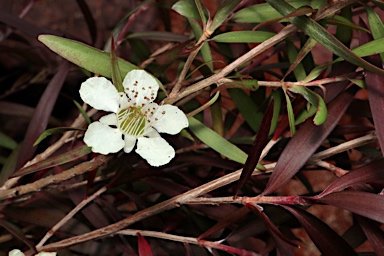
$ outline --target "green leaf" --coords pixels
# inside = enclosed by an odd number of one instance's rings
[[[249,126],[250,126],[255,133],[257,133],[260,127],[261,122],[263,115],[263,114],[259,109],[258,107],[250,97],[247,93],[240,89],[228,89],[228,92],[238,108],[240,112]]]
[[[231,82],[227,82],[219,86],[224,86],[228,88],[237,88],[244,89],[252,91],[254,91],[258,90],[259,86],[258,85],[258,80],[252,79],[246,79],[242,80],[238,80]]]
[[[53,134],[58,133],[62,133],[67,131],[80,130],[82,131],[83,129],[67,127],[57,127],[59,128],[55,128],[49,129],[43,132],[36,141],[33,145],[34,146],[38,145],[39,143],[47,137]]]
[[[335,54],[343,58],[347,61],[351,63],[366,69],[373,72],[384,75],[384,70],[380,69],[364,60],[352,52],[352,51],[339,41],[319,24],[310,18],[305,16],[299,17],[288,18],[295,26],[302,30],[308,35],[320,43],[329,50]],[[283,15],[287,15],[296,10],[290,5],[282,0],[266,0],[270,4]]]
[[[211,129],[207,127],[202,123],[193,117],[189,117],[189,128],[195,136],[208,146],[210,147],[219,153],[232,160],[244,164],[247,158],[247,154],[236,146],[228,141],[224,138]]]
[[[214,67],[213,66],[213,59],[211,51],[209,46],[207,42],[204,42],[203,45],[200,50],[201,53],[205,63],[206,63],[210,70],[213,71]],[[191,27],[196,39],[198,39],[202,36],[203,32],[203,31],[200,25],[197,21],[192,19],[188,19],[188,21]]]
[[[27,167],[21,169],[16,172],[13,176],[14,177],[20,176],[31,173],[36,172],[40,170],[55,166],[56,166],[67,163],[86,155],[92,152],[90,148],[88,146],[84,145],[79,147],[72,149],[69,151],[60,155],[52,157],[36,163]]]
[[[369,6],[368,5],[364,5],[367,11],[368,20],[372,33],[374,39],[384,38],[384,26],[380,18],[376,12]],[[384,53],[381,53],[380,56],[382,60],[383,62],[384,60]]]
[[[123,80],[121,76],[119,67],[115,50],[115,44],[113,36],[111,42],[110,57],[110,61],[112,80],[113,84],[119,92],[124,92],[124,88],[122,83],[123,81]]]
[[[16,166],[18,155],[20,151],[20,146],[17,146],[8,157],[0,172],[0,186],[3,186],[4,184],[13,173],[16,167]]]
[[[282,101],[282,95],[280,90],[274,90],[273,92],[272,90],[272,95],[274,102],[274,107],[273,114],[269,136],[273,135],[274,131],[275,132],[278,122],[280,114],[281,105]]]
[[[165,41],[170,42],[168,41],[177,42],[184,42],[188,40],[189,36],[172,32],[164,31],[147,31],[143,32],[137,32],[130,34],[125,38],[128,39],[137,39],[135,38],[143,39],[159,41]]]
[[[289,60],[291,64],[290,68],[289,69],[286,74],[289,74],[293,69],[293,72],[297,81],[301,81],[302,80],[306,77],[306,73],[302,63],[301,62],[303,57],[308,53],[306,52],[301,52],[301,55],[299,55],[297,50],[293,44],[287,42],[287,51]],[[305,49],[304,46],[302,50]]]
[[[181,0],[177,2],[172,6],[172,10],[176,11],[176,12],[185,17],[199,20],[200,19],[200,15],[194,1],[192,0]]]
[[[18,146],[18,143],[15,141],[13,139],[2,132],[0,130],[0,146],[8,149],[13,150]]]
[[[230,32],[224,33],[217,35],[210,40],[212,40],[216,42],[223,43],[260,43],[274,36],[275,34],[276,33],[261,31],[233,31],[235,32]]]
[[[356,54],[357,56],[364,57],[376,54],[383,53],[384,51],[384,38],[380,38],[371,41],[365,44],[359,46],[352,50],[352,52]],[[311,81],[320,75],[323,70],[336,63],[344,60],[343,58],[339,57],[333,61],[316,67],[308,75],[303,81],[305,83]]]
[[[322,97],[316,93],[303,86],[294,85],[294,86],[288,89],[292,92],[301,94],[311,105],[315,106],[317,110],[314,118],[314,122],[317,126],[322,124],[326,121],[327,117],[327,110],[326,105]]]
[[[81,67],[94,73],[108,78],[112,78],[111,68],[110,63],[110,54],[77,41],[72,40],[56,36],[50,35],[39,35],[38,40],[44,44],[50,49],[62,57]],[[135,69],[141,69],[131,63],[120,58],[117,58],[118,63],[120,71],[122,77],[125,77],[128,72]],[[161,88],[164,89],[162,83],[155,77],[154,77],[158,83]]]
[[[266,21],[276,19],[284,17],[270,5],[267,3],[263,3],[241,9],[240,11],[236,12],[232,18],[234,21],[244,23],[261,23]],[[306,0],[295,0],[291,1],[286,1],[296,8],[304,6],[310,6],[313,8],[315,8],[316,1]],[[285,19],[279,21],[284,22],[287,20]]]
[[[77,101],[73,100],[74,103],[82,115],[85,121],[89,124],[91,124],[92,121],[91,120],[87,114],[82,107]]]
[[[224,0],[219,8],[216,13],[211,24],[210,25],[207,29],[210,33],[211,34],[220,26],[223,24],[223,23],[233,11],[236,6],[242,1],[240,0]]]
[[[110,54],[77,41],[72,40],[56,36],[50,35],[39,35],[38,40],[44,44],[50,49],[55,52],[62,57],[81,67],[86,69],[96,74],[99,74],[108,78],[112,78],[110,63]],[[124,77],[130,71],[134,69],[140,69],[140,68],[118,57],[118,62],[121,74]]]
[[[296,131],[295,126],[295,119],[293,110],[291,102],[289,96],[286,91],[286,89],[284,86],[283,89],[285,95],[287,106],[287,111],[289,123],[290,128],[291,136],[295,136],[294,135]]]

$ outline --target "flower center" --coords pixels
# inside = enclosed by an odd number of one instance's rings
[[[128,134],[136,137],[140,136],[144,133],[146,126],[147,121],[145,116],[141,111],[141,107],[128,107],[130,108],[123,109],[118,112],[117,116],[118,122],[118,126],[120,129],[124,134]]]

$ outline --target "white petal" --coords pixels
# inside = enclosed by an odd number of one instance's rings
[[[174,149],[170,146],[166,140],[160,137],[151,138],[139,137],[138,139],[136,151],[140,156],[147,160],[148,163],[153,166],[159,166],[164,165],[170,162],[174,158],[175,154]]]
[[[184,128],[188,127],[189,123],[187,118],[183,111],[181,111],[178,107],[168,104],[160,106],[151,118],[151,123],[156,130],[161,133],[166,133],[174,135],[180,132]]]
[[[136,106],[143,106],[155,100],[159,86],[157,81],[149,74],[143,70],[133,70],[128,72],[126,76],[123,81],[123,85],[126,93]]]
[[[24,256],[24,252],[23,254],[20,250],[16,249],[14,249],[10,251],[8,255],[9,256]]]
[[[111,114],[106,115],[100,118],[99,121],[100,122],[107,125],[117,126],[117,115],[115,113],[111,113]]]
[[[36,256],[55,256],[58,254],[55,252],[41,252],[35,255]]]
[[[125,146],[124,147],[124,152],[129,153],[131,152],[134,147],[136,143],[136,137],[129,135],[124,135]]]
[[[90,147],[91,147],[93,152],[104,154],[115,153],[122,149],[124,147],[125,143],[122,137],[122,133],[117,129],[112,128],[105,124],[99,122],[95,122],[90,124],[85,134],[84,138],[84,142]]]
[[[103,77],[92,77],[83,82],[80,88],[80,96],[82,100],[94,108],[100,110],[111,112],[117,112],[119,105],[119,94],[117,90],[114,86],[110,81]]]

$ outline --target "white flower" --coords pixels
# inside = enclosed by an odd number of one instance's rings
[[[13,249],[13,250],[9,252],[8,256],[26,256],[21,251],[17,249]],[[35,255],[36,256],[55,256],[58,254],[55,252],[41,252]]]
[[[92,77],[83,82],[80,89],[80,95],[83,101],[96,109],[114,113],[103,116],[100,120],[89,125],[84,137],[84,142],[91,148],[93,152],[104,154],[115,153],[123,149],[127,153],[131,152],[135,145],[137,139],[137,147],[135,151],[148,162],[151,166],[158,166],[166,164],[175,156],[175,152],[172,146],[170,146],[166,140],[160,137],[159,133],[177,134],[184,128],[188,127],[188,121],[186,116],[178,107],[170,105],[159,105],[153,102],[155,100],[159,86],[156,80],[146,72],[142,70],[131,70],[124,79],[123,85],[125,92],[118,92],[114,85],[110,81],[103,77]]]

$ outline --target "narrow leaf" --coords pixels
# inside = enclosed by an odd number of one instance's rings
[[[88,27],[89,32],[91,37],[92,43],[93,45],[96,41],[97,35],[97,28],[95,20],[85,0],[76,0],[76,1],[80,8],[85,18],[86,23]]]
[[[114,41],[114,37],[112,36],[111,42],[110,57],[110,61],[112,80],[113,84],[119,92],[124,92],[124,88],[122,83],[123,81],[122,77],[121,76],[119,67],[116,54],[115,48],[116,46]]]
[[[270,194],[290,180],[303,166],[337,124],[337,123],[342,116],[353,99],[356,89],[357,88],[352,87],[344,92],[329,104],[328,109],[328,120],[321,126],[317,126],[310,120],[308,120],[302,124],[299,130],[293,138],[289,142],[283,151],[270,178],[262,195]]]
[[[55,52],[62,57],[81,67],[90,71],[97,74],[110,78],[112,77],[110,65],[110,54],[77,41],[71,40],[56,36],[50,35],[41,35],[37,38],[50,49]],[[134,69],[138,69],[140,68],[120,58],[118,58],[118,62],[120,69],[121,75],[124,77],[130,71]]]
[[[310,18],[305,16],[297,17],[290,18],[290,21],[296,26],[325,47],[332,52],[337,55],[343,58],[347,61],[361,67],[373,72],[380,74],[384,74],[384,70],[380,69],[364,60],[355,54],[320,25],[317,22]],[[267,0],[267,2],[283,15],[287,15],[296,10],[290,5],[282,0]]]
[[[384,180],[384,173],[383,169],[384,163],[384,158],[374,162],[366,165],[350,172],[337,179],[330,184],[318,197],[321,197],[334,192],[340,191],[344,189],[355,185],[373,182],[380,180]]]
[[[12,177],[16,177],[25,175],[27,174],[36,172],[40,170],[56,166],[70,162],[88,154],[92,152],[90,148],[88,146],[84,145],[73,149],[67,152],[36,163],[29,166],[21,169],[16,172],[12,175]]]
[[[370,6],[366,5],[364,5],[367,11],[367,15],[369,24],[371,29],[372,35],[374,39],[384,38],[384,26],[379,16]],[[384,53],[381,53],[380,56],[382,61],[384,61]]]
[[[290,130],[291,136],[294,136],[296,132],[295,123],[295,118],[294,113],[291,102],[289,96],[286,92],[286,90],[287,89],[283,88],[286,101],[287,109],[288,118]]]
[[[83,129],[67,127],[57,127],[59,128],[55,128],[49,129],[43,132],[35,142],[33,145],[34,146],[38,145],[39,143],[47,137],[53,134],[58,133],[62,133],[68,131],[79,130],[83,130]]]
[[[40,99],[33,116],[28,127],[25,135],[24,140],[21,146],[18,158],[16,168],[20,168],[24,163],[32,157],[36,149],[33,144],[37,139],[42,132],[46,129],[48,122],[50,116],[62,86],[66,78],[69,68],[70,64],[65,61],[59,67],[58,71],[49,83],[46,88]]]
[[[139,256],[153,256],[152,250],[149,244],[145,238],[140,235],[140,233],[137,233],[138,240],[138,244]]]
[[[283,207],[294,215],[301,224],[308,234],[311,239],[323,255],[338,255],[343,256],[357,255],[356,253],[350,245],[333,230],[327,225],[319,219],[306,211],[296,207],[281,205]]]
[[[3,147],[8,149],[13,150],[18,146],[18,143],[15,141],[13,139],[2,132],[0,130],[0,147]]]
[[[240,112],[249,126],[250,126],[255,133],[259,130],[263,114],[255,103],[250,97],[247,93],[240,89],[228,89],[228,92],[238,108]]]
[[[229,32],[216,35],[210,40],[221,43],[260,43],[274,36],[275,34],[276,33],[261,31],[232,31],[234,32]]]
[[[377,255],[382,255],[384,251],[384,232],[377,223],[369,219],[359,216],[357,216],[357,219],[361,226],[367,238]]]
[[[176,12],[185,17],[196,19],[200,19],[200,16],[194,1],[192,0],[179,0],[172,6],[172,10],[176,11]]]
[[[195,136],[207,145],[219,153],[227,157],[232,160],[240,163],[245,164],[247,158],[247,154],[236,146],[225,139],[215,132],[193,117],[189,117],[189,128]]]
[[[360,215],[379,222],[384,224],[384,214],[382,214],[384,211],[384,197],[381,195],[359,191],[343,191],[330,194],[320,198],[312,198],[314,201],[331,205],[335,206]]]
[[[268,136],[270,131],[271,123],[273,115],[274,103],[273,98],[267,108],[261,122],[260,128],[257,134],[249,153],[238,182],[234,191],[234,197],[236,197],[239,191],[245,183],[251,176],[258,162],[261,155],[262,151],[265,146],[267,142]]]
[[[211,24],[210,25],[207,29],[210,33],[211,34],[220,26],[223,24],[223,23],[233,11],[237,5],[242,1],[240,0],[224,0],[216,13]]]

